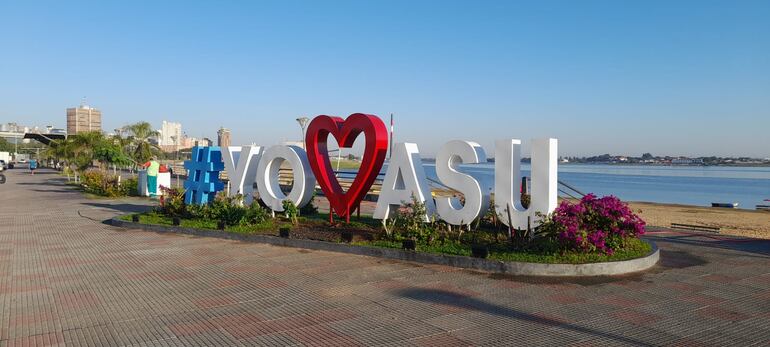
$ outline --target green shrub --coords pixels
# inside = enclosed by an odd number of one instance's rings
[[[317,208],[314,204],[315,192],[313,192],[312,196],[308,204],[307,204],[300,208],[299,213],[303,216],[307,216],[314,215],[318,213],[318,209]]]
[[[135,194],[137,183],[136,179],[127,179],[122,182],[119,182],[118,176],[108,174],[99,170],[89,170],[84,172],[81,176],[80,186],[86,193],[107,197],[123,197]]]
[[[239,195],[231,197],[227,196],[224,192],[219,193],[214,200],[208,204],[203,205],[193,204],[188,205],[184,203],[184,191],[176,189],[167,189],[167,196],[160,211],[163,214],[170,217],[182,217],[190,219],[220,221],[224,221],[227,226],[248,226],[261,224],[270,218],[269,212],[256,201],[246,207],[242,205],[242,196]]]
[[[297,225],[298,223],[299,210],[294,203],[290,200],[287,199],[282,202],[282,206],[284,210],[284,213],[287,218],[290,219],[293,225]]]
[[[138,178],[129,177],[121,181],[120,188],[122,196],[138,196]]]
[[[245,214],[246,209],[241,206],[242,196],[238,195],[230,197],[224,192],[220,192],[213,201],[209,204],[208,209],[209,218],[219,221],[224,221],[226,225],[232,226],[240,224],[246,213]]]
[[[210,215],[208,209],[208,205],[200,205],[194,204],[188,205],[184,204],[185,218],[196,219],[208,219]]]
[[[162,187],[161,189],[164,197],[161,204],[160,208],[160,212],[164,215],[171,217],[182,217],[187,214],[187,210],[186,206],[184,202],[184,190],[176,188],[170,188]]]
[[[255,200],[252,204],[245,208],[245,211],[243,217],[239,223],[244,226],[261,224],[270,218],[270,213],[264,208]]]
[[[418,241],[430,243],[438,236],[437,224],[432,216],[430,221],[426,222],[425,218],[427,210],[424,203],[420,202],[412,195],[412,201],[400,207],[396,212],[392,222],[382,221],[385,228],[387,237],[393,240],[410,239],[414,239]]]
[[[92,171],[87,171],[82,174],[80,184],[84,191],[88,193],[99,195],[103,195],[104,191],[104,182],[105,178],[103,174],[99,171],[91,170]]]

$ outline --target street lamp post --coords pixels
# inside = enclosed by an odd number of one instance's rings
[[[301,133],[302,137],[301,137],[303,145],[303,149],[307,150],[306,149],[305,136],[305,131],[307,124],[310,120],[308,117],[300,117],[295,120],[299,123],[299,124],[301,128]]]
[[[178,137],[174,135],[171,136],[174,155],[173,164],[168,167],[171,167],[173,172],[173,165],[177,165],[178,159],[179,146]],[[176,172],[176,184],[178,188],[179,186],[179,172]]]

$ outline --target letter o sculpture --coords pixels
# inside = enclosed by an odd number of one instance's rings
[[[301,207],[309,203],[312,197],[316,182],[309,165],[306,153],[302,148],[295,146],[276,145],[269,148],[264,152],[259,162],[257,170],[257,183],[260,199],[269,207],[274,211],[281,212],[284,210],[282,205],[283,201],[287,199],[295,203],[296,207]],[[279,183],[279,170],[284,161],[288,161],[293,172],[293,182],[291,190],[287,196],[281,191]]]

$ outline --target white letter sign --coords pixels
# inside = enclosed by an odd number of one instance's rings
[[[436,156],[436,175],[442,183],[464,195],[466,204],[461,204],[458,198],[450,197],[444,197],[436,198],[436,207],[440,218],[452,225],[464,225],[469,224],[488,208],[489,202],[489,189],[481,186],[478,181],[471,176],[458,171],[459,165],[463,163],[468,164],[475,164],[486,161],[486,156],[482,147],[474,142],[454,140],[443,145]]]
[[[528,219],[531,219],[531,227],[535,227],[540,224],[540,220],[537,216],[537,212],[546,215],[556,209],[558,190],[557,163],[558,158],[557,149],[558,143],[556,139],[547,139],[532,140],[532,148],[531,175],[532,185],[529,208],[524,208],[521,203],[521,193],[522,176],[520,167],[521,153],[521,141],[516,139],[510,140],[499,140],[495,142],[495,208],[499,218],[504,224],[520,230],[527,229]],[[513,225],[509,225],[507,209],[510,205],[511,219]]]
[[[261,146],[231,146],[224,148],[223,159],[230,183],[230,189],[228,193],[231,197],[237,194],[242,194],[244,203],[248,205],[252,203],[253,197],[253,185],[256,179],[256,171],[262,150]]]
[[[373,218],[378,219],[387,219],[393,210],[406,203],[412,202],[412,196],[419,202],[424,203],[426,208],[425,223],[435,212],[435,207],[428,184],[417,145],[413,143],[396,143],[393,148],[387,171],[383,180],[382,189],[379,196]]]
[[[307,204],[312,197],[316,182],[309,165],[306,153],[302,148],[295,146],[289,146],[277,145],[269,148],[265,151],[260,160],[257,171],[257,183],[261,200],[274,211],[279,212],[283,211],[282,202],[287,199],[295,203],[296,207],[301,207]],[[288,196],[281,191],[279,183],[279,172],[281,165],[284,161],[288,161],[293,171],[293,184]]]

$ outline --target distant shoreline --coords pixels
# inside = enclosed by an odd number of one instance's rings
[[[609,162],[605,163],[591,162],[560,162],[559,165],[607,165],[638,166],[661,167],[770,167],[770,163],[743,164],[739,163],[735,164],[670,164],[655,163],[657,164],[633,163],[613,163]]]
[[[722,164],[675,164],[653,163],[633,163],[611,162],[559,162],[559,165],[602,165],[625,166],[635,166],[658,167],[770,167],[770,163],[744,163]],[[435,158],[422,158],[422,161],[428,163],[435,163]],[[490,164],[495,162],[494,158],[490,158],[486,160]],[[530,163],[529,159],[520,161],[522,163]]]

